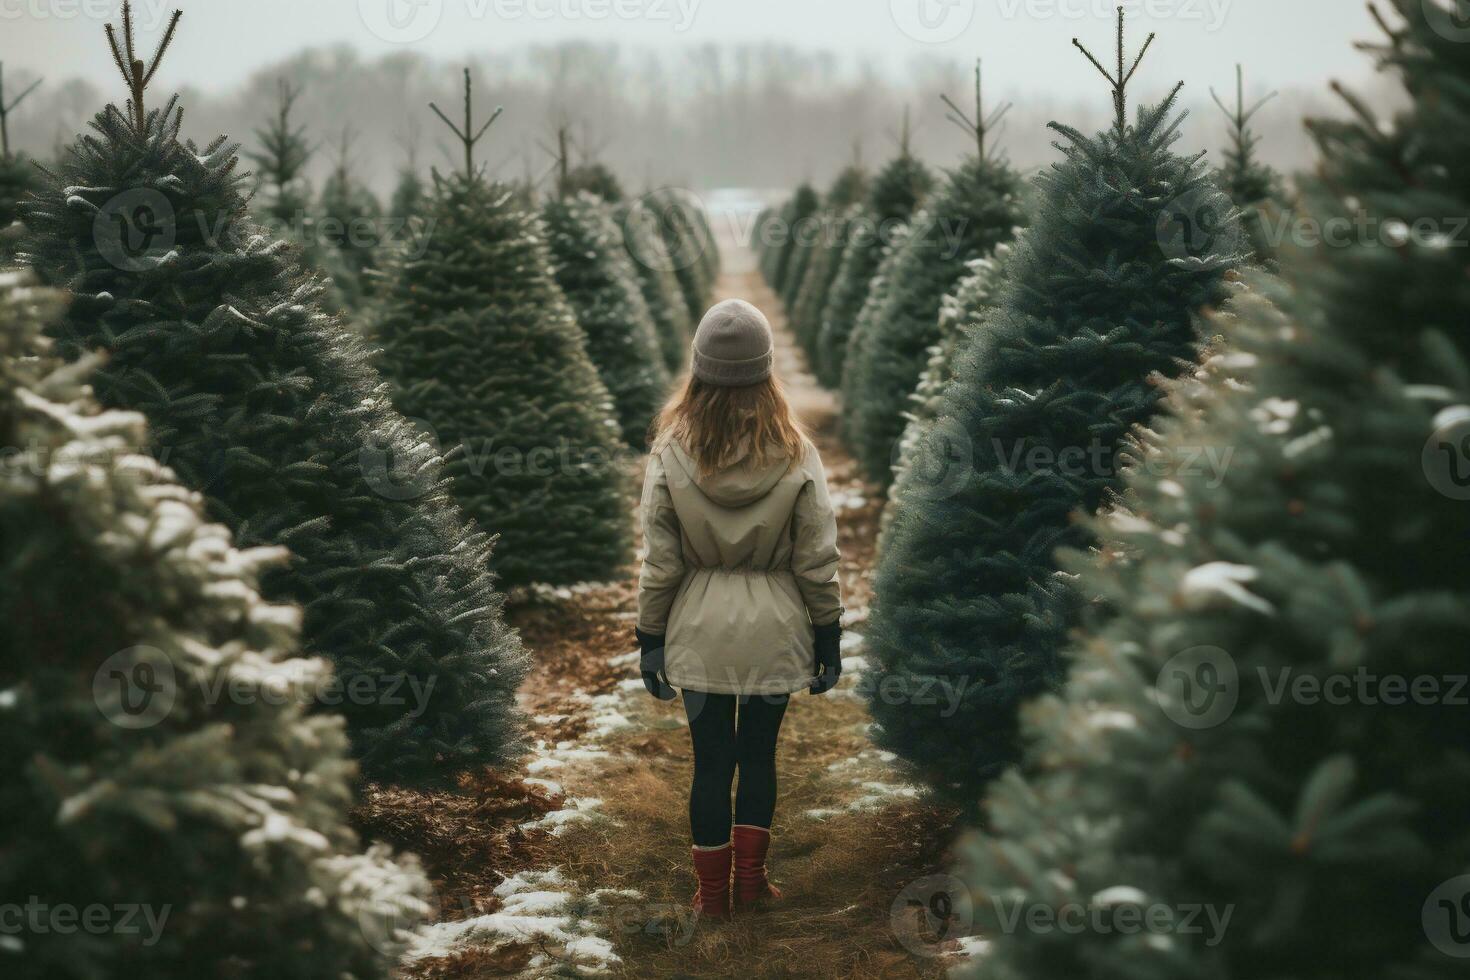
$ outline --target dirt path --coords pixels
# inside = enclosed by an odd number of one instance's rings
[[[424,929],[404,971],[410,976],[475,977],[604,973],[632,977],[926,977],[943,975],[945,963],[922,938],[898,935],[915,915],[892,911],[905,887],[943,868],[953,815],[923,801],[865,736],[868,716],[856,687],[862,673],[861,630],[866,613],[879,501],[832,436],[833,398],[813,381],[785,329],[778,302],[750,268],[748,256],[734,255],[734,266],[718,283],[717,298],[745,297],[768,312],[779,333],[778,369],[822,451],[838,512],[844,592],[850,630],[844,642],[844,679],[827,697],[793,696],[778,756],[780,795],[773,831],[772,876],[786,897],[768,910],[723,924],[692,922],[686,800],[692,761],[682,708],[647,697],[638,678],[631,634],[637,601],[632,581],[555,593],[512,612],[538,665],[522,694],[536,747],[521,779],[487,778],[448,795],[373,790],[359,820],[366,832],[422,854],[440,890],[440,921]]]

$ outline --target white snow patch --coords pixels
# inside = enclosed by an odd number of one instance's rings
[[[1092,712],[1086,719],[1089,726],[1095,730],[1131,730],[1138,728],[1138,720],[1136,716],[1128,712],[1120,710],[1101,710]]]
[[[1146,894],[1141,890],[1133,886],[1119,885],[1096,892],[1092,898],[1092,904],[1104,907],[1127,904],[1142,905],[1147,904],[1148,899]]]
[[[504,898],[521,892],[538,890],[568,884],[559,867],[553,867],[544,871],[528,870],[509,876],[493,889],[493,893],[498,897]]]
[[[602,798],[569,798],[562,809],[547,812],[538,819],[521,824],[519,829],[524,830],[538,829],[547,831],[554,837],[562,836],[570,827],[591,822],[600,816],[599,811],[603,803]]]
[[[523,777],[522,782],[528,785],[537,786],[554,795],[562,795],[564,791],[559,783],[553,780],[534,777]]]
[[[990,952],[992,945],[990,941],[978,936],[964,936],[956,940],[958,948],[954,954],[954,958],[967,959],[977,959],[986,955]]]
[[[1250,412],[1251,419],[1257,423],[1258,430],[1263,434],[1276,435],[1288,433],[1300,412],[1300,403],[1276,397],[1270,397],[1265,399]]]
[[[608,662],[610,666],[618,667],[621,666],[632,666],[639,663],[642,653],[638,650],[634,650],[630,652],[609,658]]]
[[[1190,604],[1192,608],[1202,608],[1221,598],[1268,615],[1274,613],[1274,606],[1268,601],[1247,590],[1243,584],[1255,581],[1259,576],[1258,570],[1252,567],[1224,562],[1212,562],[1197,567],[1185,573],[1180,589],[1181,594]]]

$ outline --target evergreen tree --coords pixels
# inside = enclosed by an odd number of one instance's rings
[[[37,174],[34,164],[23,156],[12,154],[9,137],[9,115],[42,83],[40,78],[17,94],[7,96],[4,83],[4,64],[0,61],[0,262],[10,259],[18,231],[11,226],[20,219],[20,202],[37,186]]]
[[[406,158],[398,173],[397,181],[389,201],[389,217],[406,235],[407,223],[414,219],[423,217],[429,203],[430,187],[424,179],[419,165],[418,150],[421,141],[417,125],[412,125],[403,144],[406,150]]]
[[[803,183],[796,190],[784,214],[785,226],[785,240],[772,259],[770,286],[779,297],[786,294],[788,279],[799,278],[812,245],[810,225],[820,206],[820,200],[814,189],[807,183]]]
[[[652,319],[638,283],[638,279],[608,206],[588,193],[549,200],[542,209],[555,277],[585,335],[588,351],[616,405],[616,414],[623,439],[634,448],[643,448],[651,422],[662,405],[671,381]]]
[[[390,201],[390,214],[395,220],[404,222],[422,216],[428,205],[431,191],[422,176],[414,166],[410,165],[400,170]]]
[[[812,362],[815,358],[817,335],[820,329],[821,314],[843,253],[851,222],[867,190],[868,176],[857,162],[841,171],[823,201],[822,228],[801,280],[791,291],[789,323],[799,343]]]
[[[759,269],[762,279],[768,286],[773,285],[776,273],[776,265],[789,239],[791,218],[794,206],[794,198],[786,198],[778,206],[766,209],[764,218],[758,222],[757,230],[760,250]]]
[[[436,181],[427,221],[415,229],[410,246],[391,259],[374,336],[383,347],[382,368],[396,386],[395,403],[402,411],[427,423],[451,452],[446,467],[461,505],[486,529],[499,535],[495,563],[505,584],[516,587],[541,582],[560,585],[611,578],[630,555],[629,489],[615,459],[619,449],[613,402],[589,358],[582,333],[553,277],[543,229],[534,214],[516,206],[507,187],[487,181],[469,156],[466,171]],[[451,123],[462,140],[472,135],[469,110],[463,130]]]
[[[291,119],[302,90],[283,78],[279,82],[276,114],[255,135],[262,149],[248,155],[256,169],[259,184],[254,199],[257,215],[276,237],[288,237],[301,242],[311,251],[313,226],[311,221],[312,191],[304,173],[313,153],[304,128],[297,126]]]
[[[1000,243],[992,257],[970,262],[970,271],[953,293],[942,302],[939,318],[937,343],[928,350],[928,361],[917,385],[910,397],[892,483],[880,523],[880,552],[907,483],[912,459],[931,427],[939,417],[945,391],[954,374],[955,356],[961,344],[970,333],[982,328],[983,319],[994,305],[1004,281],[1006,265],[1013,250],[1012,243]],[[916,477],[923,486],[933,474],[920,474]]]
[[[469,527],[449,499],[433,450],[394,409],[361,344],[317,305],[320,284],[302,274],[283,243],[271,240],[248,216],[233,148],[222,137],[204,148],[180,141],[175,98],[162,111],[144,109],[145,65],[123,55],[110,31],[117,62],[133,94],[126,113],[110,105],[92,121],[94,134],[74,144],[27,214],[27,257],[51,283],[70,288],[76,301],[54,330],[66,357],[102,349],[110,356],[93,383],[103,405],[136,409],[148,417],[155,445],[186,484],[205,493],[210,516],[231,527],[242,547],[285,545],[295,556],[290,566],[269,571],[261,581],[268,599],[302,604],[307,648],[334,660],[355,749],[368,777],[426,784],[444,783],[466,769],[513,759],[519,750],[514,694],[524,666],[518,637],[504,624],[488,567],[488,541]]]
[[[672,259],[657,226],[657,219],[643,201],[627,202],[621,184],[611,170],[599,163],[586,163],[569,170],[559,183],[565,193],[588,193],[612,206],[612,214],[654,326],[666,367],[671,372],[680,372],[687,356],[692,333],[688,311]]]
[[[351,153],[354,137],[350,128],[345,128],[341,136],[336,164],[323,186],[320,201],[320,237],[324,250],[323,263],[340,293],[346,309],[356,311],[362,308],[372,290],[370,278],[377,266],[376,254],[380,235],[381,206],[371,191],[357,180],[351,168]]]
[[[663,240],[682,291],[691,322],[697,323],[711,304],[714,286],[719,270],[719,251],[703,208],[692,193],[676,188],[666,188],[645,195],[640,203],[650,210]]]
[[[23,232],[19,224],[22,202],[28,194],[32,193],[37,185],[38,172],[34,163],[23,156],[0,157],[0,264],[7,262],[13,253],[16,241]]]
[[[619,204],[613,212],[658,335],[666,367],[675,374],[681,371],[689,354],[693,326],[672,258],[651,212],[637,202]]]
[[[1274,257],[1276,249],[1268,226],[1274,212],[1279,213],[1285,200],[1285,193],[1280,176],[1268,165],[1258,159],[1256,152],[1260,139],[1250,128],[1250,121],[1277,93],[1272,93],[1248,108],[1245,101],[1243,69],[1237,65],[1237,106],[1232,110],[1212,91],[1212,97],[1226,115],[1230,125],[1230,143],[1218,175],[1220,185],[1243,214],[1243,227],[1258,263],[1269,264]]]
[[[895,254],[890,274],[891,290],[880,304],[870,297],[859,317],[843,377],[844,413],[843,435],[868,479],[885,487],[891,482],[896,452],[904,427],[903,412],[927,360],[927,350],[937,342],[939,305],[964,276],[969,262],[991,255],[998,244],[1010,240],[1026,219],[1020,205],[1021,178],[1008,164],[988,152],[986,138],[1010,106],[1003,106],[987,116],[983,106],[979,66],[976,70],[976,115],[973,121],[946,98],[954,120],[976,140],[977,153],[954,172],[930,208],[926,208],[902,251]]]
[[[1158,397],[1153,375],[1174,375],[1198,353],[1197,312],[1220,303],[1241,243],[1229,203],[1201,158],[1174,154],[1178,121],[1171,118],[1179,89],[1127,125],[1125,91],[1132,73],[1122,61],[1122,18],[1120,13],[1118,74],[1105,73],[1114,89],[1116,125],[1092,138],[1057,123],[1065,157],[1039,178],[1043,195],[1037,217],[1009,260],[1007,278],[993,312],[965,342],[939,409],[945,437],[925,440],[911,464],[931,482],[923,488],[910,479],[875,576],[875,604],[867,638],[875,673],[872,704],[881,743],[909,760],[937,787],[964,800],[1017,758],[1017,708],[1059,682],[1065,628],[1077,599],[1057,572],[1053,553],[1060,546],[1086,547],[1091,538],[1072,514],[1093,511],[1117,485],[1115,454],[1132,427],[1150,419]],[[1184,239],[1178,227],[1215,229],[1215,235]]]
[[[1470,864],[1470,721],[1454,696],[1470,645],[1470,573],[1461,557],[1470,526],[1464,491],[1465,435],[1470,414],[1470,308],[1464,228],[1418,236],[1413,225],[1470,209],[1470,59],[1440,8],[1396,0],[1389,42],[1370,49],[1405,81],[1411,102],[1390,127],[1350,96],[1355,118],[1313,124],[1323,158],[1305,200],[1315,218],[1384,228],[1389,236],[1282,251],[1289,288],[1256,276],[1258,290],[1235,306],[1229,354],[1171,393],[1170,415],[1141,436],[1127,475],[1127,506],[1095,521],[1102,560],[1077,562],[1087,590],[1105,597],[1118,614],[1087,631],[1064,697],[1046,699],[1028,716],[1033,776],[999,781],[988,804],[994,834],[969,847],[966,875],[979,894],[1004,895],[1006,913],[1076,903],[1116,888],[1113,910],[1170,909],[1171,924],[1154,938],[1090,928],[1075,933],[991,930],[990,908],[976,904],[992,948],[971,972],[983,977],[1107,977],[1311,980],[1462,977],[1465,972],[1464,899]],[[1226,929],[1180,929],[1186,903],[1231,915]],[[1206,472],[1181,461],[1202,446],[1234,450],[1229,465]]]
[[[625,196],[620,182],[610,169],[599,163],[585,163],[569,170],[561,180],[559,189],[562,194],[575,194],[586,192],[610,204],[616,205],[622,202]]]
[[[909,153],[907,116],[906,115],[899,155],[875,177],[864,211],[851,219],[845,247],[822,314],[818,335],[816,364],[818,380],[826,387],[835,389],[840,385],[845,368],[850,334],[868,298],[870,287],[896,228],[907,223],[934,183],[929,169]]]
[[[132,412],[100,410],[81,384],[95,361],[63,367],[39,335],[39,310],[52,300],[0,273],[0,445],[15,448],[0,455],[0,576],[0,736],[7,748],[0,763],[0,833],[5,841],[0,893],[37,910],[43,926],[11,919],[0,947],[0,970],[15,980],[105,977],[183,978],[241,976],[388,978],[396,946],[394,922],[426,915],[427,884],[412,862],[397,866],[385,847],[363,851],[347,821],[353,770],[340,717],[305,710],[330,679],[327,663],[299,656],[300,608],[265,602],[257,591],[256,570],[285,562],[285,548],[236,549],[226,528],[205,522],[198,498],[148,455],[144,418]]]

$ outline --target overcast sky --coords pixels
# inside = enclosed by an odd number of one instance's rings
[[[370,55],[409,48],[437,58],[574,38],[665,48],[712,42],[775,40],[850,56],[869,55],[897,69],[922,53],[986,59],[987,75],[1002,89],[1038,96],[1072,96],[1097,78],[1067,42],[1077,34],[1104,59],[1110,57],[1114,0],[136,0],[140,46],[150,50],[173,6],[183,6],[184,18],[177,43],[160,74],[160,88],[189,84],[217,92],[302,47],[346,42]],[[1245,61],[1254,87],[1319,86],[1330,78],[1362,78],[1370,68],[1351,41],[1378,36],[1360,0],[1121,0],[1131,13],[1135,40],[1154,30],[1160,35],[1148,63],[1148,90],[1182,78],[1196,85],[1227,85],[1237,61]],[[22,68],[57,80],[77,76],[112,85],[101,25],[121,7],[117,0],[0,0],[0,57],[9,69]]]

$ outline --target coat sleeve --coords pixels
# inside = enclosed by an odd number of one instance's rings
[[[841,585],[838,573],[839,557],[836,522],[823,467],[814,447],[809,449],[808,480],[798,495],[793,520],[793,541],[792,569],[813,625],[824,626],[838,622],[842,615]]]
[[[643,632],[660,636],[666,633],[670,610],[684,576],[685,566],[682,551],[682,533],[669,489],[667,477],[660,457],[655,453],[649,457],[640,508],[644,540],[644,553],[639,576],[638,609],[637,626]]]

